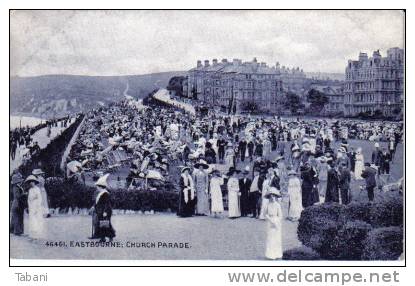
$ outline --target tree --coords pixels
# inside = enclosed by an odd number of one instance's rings
[[[183,96],[183,82],[185,79],[185,77],[183,76],[175,76],[170,79],[168,84],[166,88],[170,91],[174,91],[177,96]]]
[[[258,113],[260,110],[259,106],[254,102],[249,101],[245,101],[241,103],[241,110],[245,112],[254,113]]]
[[[287,92],[285,96],[282,101],[282,104],[285,109],[289,109],[291,113],[296,114],[298,110],[304,108],[304,104],[302,102],[300,97],[296,94],[292,92]]]
[[[315,114],[319,114],[327,103],[329,102],[329,98],[323,93],[317,90],[313,89],[312,89],[308,92],[307,96],[307,100],[310,104],[309,109],[311,113]]]

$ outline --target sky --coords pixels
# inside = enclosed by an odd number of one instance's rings
[[[197,60],[228,59],[238,58],[249,62],[255,57],[260,61],[274,66],[276,62],[289,67],[299,67],[309,72],[343,73],[348,59],[357,59],[359,52],[367,52],[369,57],[374,50],[380,50],[382,55],[386,55],[386,50],[391,47],[404,47],[404,13],[399,11],[223,11],[40,11],[11,11],[10,20],[10,55],[11,75],[32,76],[51,74],[102,75],[128,75],[170,71],[181,71],[190,69],[196,65]]]

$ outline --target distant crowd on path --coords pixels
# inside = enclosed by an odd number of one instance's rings
[[[32,156],[41,150],[40,149],[38,142],[33,140],[33,134],[43,128],[47,128],[47,136],[50,136],[52,127],[58,127],[58,123],[62,127],[67,127],[68,123],[70,123],[70,116],[66,116],[62,118],[46,120],[45,122],[33,127],[28,127],[30,126],[16,128],[10,131],[9,138],[10,154],[10,158],[15,161],[16,153],[21,146],[24,149],[20,152],[24,152],[23,156],[28,157]]]

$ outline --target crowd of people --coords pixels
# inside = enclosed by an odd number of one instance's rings
[[[51,119],[32,127],[27,126],[23,127],[16,128],[10,131],[9,138],[10,153],[10,157],[13,161],[16,157],[16,153],[20,149],[22,149],[23,156],[28,158],[40,151],[40,148],[38,142],[33,140],[33,134],[34,134],[41,129],[47,128],[47,136],[49,137],[51,133],[51,127],[57,127],[59,123],[61,127],[66,127],[70,122],[70,116],[66,116],[58,119]]]
[[[352,199],[352,181],[357,181],[359,186],[367,191],[368,200],[373,202],[376,188],[380,182],[390,183],[390,165],[393,161],[398,144],[402,142],[403,123],[368,122],[345,119],[336,120],[238,116],[210,112],[204,116],[189,114],[153,101],[147,106],[138,106],[128,101],[124,101],[93,110],[88,113],[79,136],[70,153],[67,164],[66,176],[86,183],[85,174],[93,174],[93,181],[97,189],[93,204],[93,232],[91,237],[102,240],[115,238],[115,231],[111,223],[112,208],[108,174],[114,174],[116,187],[149,189],[160,188],[179,191],[178,212],[179,217],[203,216],[224,217],[226,213],[228,218],[248,217],[267,221],[267,241],[266,258],[277,259],[282,257],[281,234],[281,222],[283,216],[280,200],[285,196],[288,200],[288,220],[297,221],[303,209],[316,204],[335,202],[348,205]],[[44,220],[44,201],[38,177],[34,173],[25,180],[29,185],[29,217],[38,215],[35,220]],[[20,185],[23,179],[15,177],[13,185],[12,227],[18,235],[22,214],[18,203],[25,194]],[[356,148],[350,144],[351,140],[369,141],[371,157],[366,159],[361,147]],[[42,229],[41,224],[32,224],[29,218],[29,223],[35,229]]]

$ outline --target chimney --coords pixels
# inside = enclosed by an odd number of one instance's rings
[[[223,60],[222,58],[222,63],[227,63],[228,61],[225,57]]]
[[[202,67],[202,63],[201,60],[198,60],[197,63],[197,68],[198,68]]]
[[[367,54],[365,53],[360,52],[359,55],[359,61],[366,61],[368,58]]]
[[[213,65],[217,65],[218,61],[217,59],[213,59],[212,62]]]
[[[209,60],[205,60],[204,62],[204,66],[207,67],[209,66]]]

